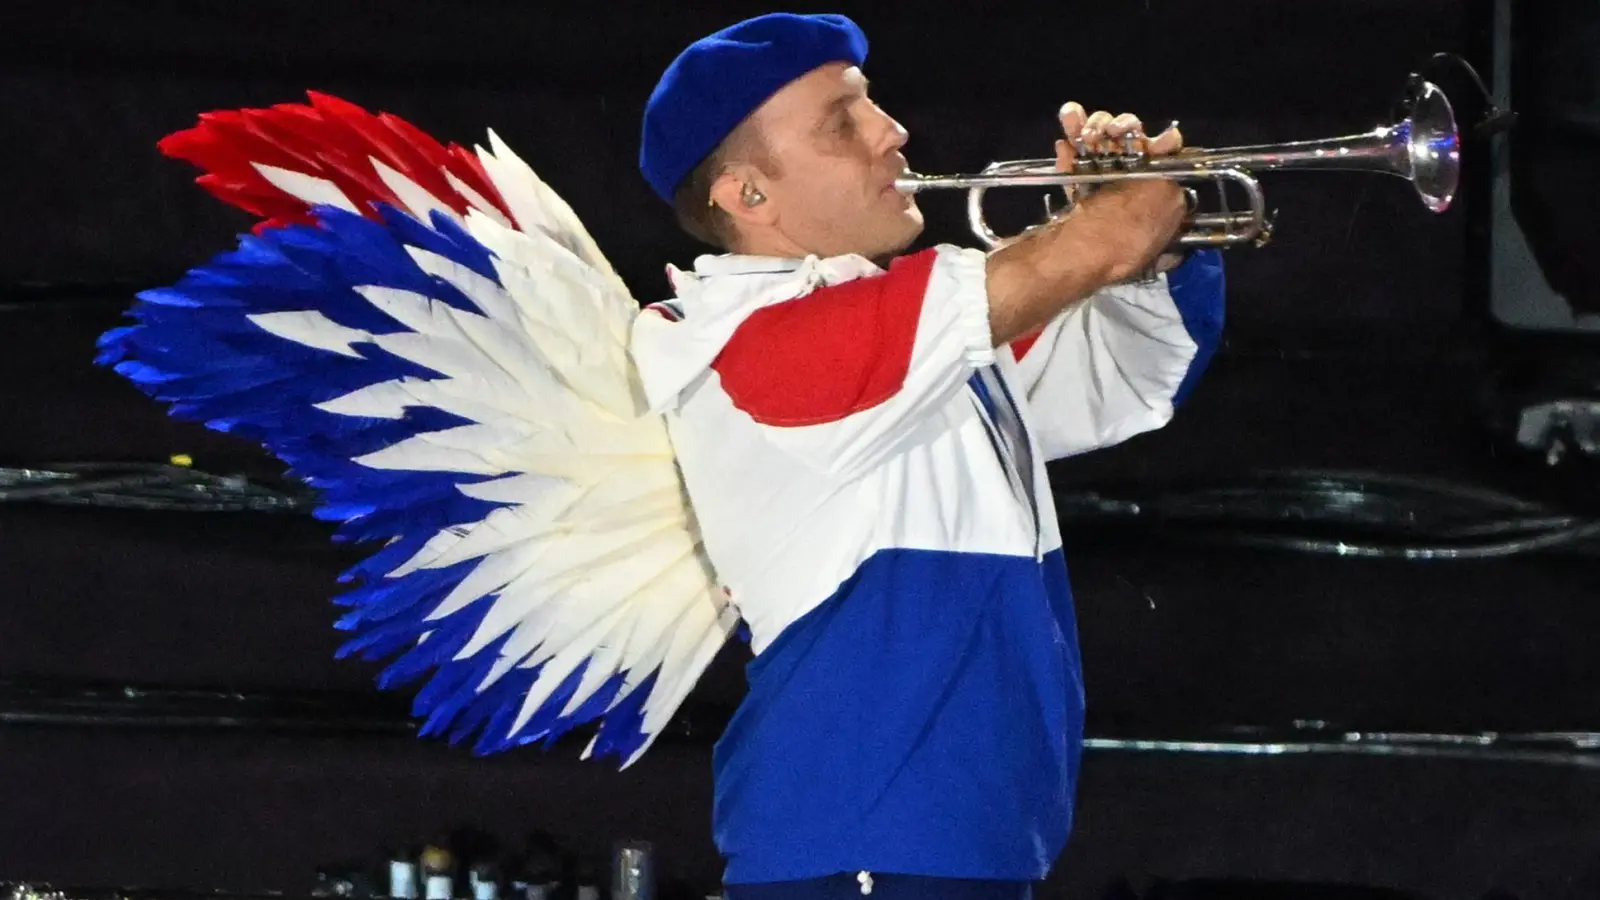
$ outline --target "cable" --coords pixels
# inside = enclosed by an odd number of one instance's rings
[[[1063,530],[1081,528],[1088,533],[1103,531],[1108,522],[1144,529],[1165,539],[1207,545],[1228,545],[1347,557],[1419,560],[1471,560],[1553,551],[1600,554],[1600,520],[1488,490],[1431,480],[1364,472],[1289,471],[1264,473],[1231,482],[1201,483],[1116,495],[1105,490],[1057,495]]]
[[[1107,534],[1109,526],[1144,529],[1159,538],[1180,542],[1361,558],[1420,560],[1473,560],[1546,552],[1600,555],[1600,519],[1491,490],[1429,479],[1369,472],[1290,470],[1261,472],[1229,480],[1057,493],[1055,498],[1063,531],[1079,529],[1088,536]],[[316,492],[300,486],[259,483],[241,475],[212,475],[183,464],[125,464],[81,463],[42,468],[0,468],[0,502],[25,502],[149,510],[310,514],[319,501]]]
[[[201,472],[182,464],[67,463],[45,468],[0,467],[0,502],[26,502],[148,510],[208,512],[310,512],[317,504],[316,494],[306,489],[285,489],[259,484],[239,475],[220,476]]]
[[[1493,95],[1471,63],[1462,56],[1452,52],[1440,52],[1432,55],[1429,60],[1429,65],[1434,65],[1440,62],[1453,62],[1463,69],[1479,91],[1486,105],[1486,110],[1482,118],[1474,128],[1474,136],[1481,139],[1509,130],[1517,124],[1519,117],[1518,113],[1510,109],[1502,109],[1496,104]]]
[[[1497,105],[1492,94],[1476,70],[1466,58],[1454,52],[1439,52],[1431,55],[1419,72],[1412,73],[1408,79],[1403,103],[1415,98],[1422,88],[1423,80],[1421,72],[1433,68],[1444,62],[1454,63],[1462,69],[1480,93],[1486,108],[1482,117],[1472,130],[1472,136],[1478,139],[1484,139],[1515,127],[1519,117],[1515,111],[1501,108]]]

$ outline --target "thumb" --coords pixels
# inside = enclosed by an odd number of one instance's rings
[[[1055,145],[1056,169],[1060,172],[1070,172],[1075,165],[1076,153],[1071,144],[1066,139],[1057,139]]]
[[[1183,147],[1183,137],[1177,122],[1175,120],[1169,127],[1148,142],[1147,153],[1154,156],[1170,155],[1175,153]]]

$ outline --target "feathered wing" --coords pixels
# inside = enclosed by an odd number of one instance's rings
[[[338,623],[353,636],[340,653],[392,660],[379,680],[386,689],[424,679],[413,704],[425,733],[474,738],[481,753],[556,738],[583,724],[599,722],[585,755],[614,755],[631,765],[656,738],[737,624],[700,545],[663,420],[645,413],[627,342],[638,305],[567,204],[491,133],[489,149],[446,148],[397,117],[371,114],[336,98],[311,93],[311,104],[209,114],[194,128],[165,139],[162,150],[208,170],[198,181],[223,199],[266,218],[251,236],[172,286],[143,292],[130,314],[136,323],[103,336],[101,359],[180,416],[261,442],[322,495],[318,516],[340,522],[339,540],[384,542],[383,548],[341,577],[355,586],[337,601],[351,610]]]

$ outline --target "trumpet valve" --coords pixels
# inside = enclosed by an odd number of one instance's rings
[[[1271,212],[1263,217],[1258,234],[1252,242],[1252,246],[1258,249],[1268,244],[1272,239],[1278,211],[1275,207]]]
[[[1143,161],[1146,155],[1145,151],[1140,148],[1139,143],[1141,135],[1130,133],[1125,135],[1123,141],[1124,145],[1123,156],[1125,163],[1135,163]]]

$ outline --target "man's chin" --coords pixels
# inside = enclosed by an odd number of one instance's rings
[[[925,229],[925,224],[920,211],[913,208],[906,217],[905,227],[900,240],[895,247],[892,252],[897,254],[903,252],[920,238]]]
[[[923,230],[921,222],[919,217],[915,227],[904,229],[897,239],[887,244],[881,251],[866,256],[882,268],[886,268],[893,259],[904,254],[920,237]]]

